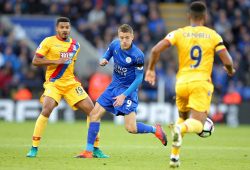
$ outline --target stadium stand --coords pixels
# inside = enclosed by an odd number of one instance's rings
[[[0,1],[0,8],[1,14],[25,15],[30,14],[56,16],[60,15],[69,17],[74,27],[95,47],[101,56],[104,53],[107,46],[116,35],[117,27],[122,23],[129,23],[134,27],[135,33],[135,38],[134,42],[140,47],[145,54],[146,60],[150,49],[154,43],[165,36],[174,27],[168,26],[168,20],[161,16],[164,12],[161,7],[169,3],[186,3],[191,1],[173,0],[152,1],[146,0],[113,0],[109,1],[105,0],[64,0],[62,1],[56,0],[51,3],[46,0],[42,1],[36,0],[21,1],[23,0],[9,1]],[[250,100],[250,1],[244,0],[231,0],[225,1],[221,0],[213,1],[206,0],[209,11],[207,26],[212,27],[222,36],[235,62],[237,73],[233,78],[229,78],[223,70],[219,61],[215,56],[215,65],[212,76],[215,87],[214,102],[219,102],[223,101],[223,96],[236,92],[241,96],[243,100]],[[0,98],[11,98],[19,86],[25,86],[33,92],[33,98],[37,98],[42,91],[41,83],[43,82],[43,70],[34,68],[31,64],[34,51],[29,49],[25,40],[16,38],[13,30],[6,29],[1,22],[0,27]],[[177,68],[175,52],[163,54],[157,68],[158,77],[165,81],[165,100],[169,102],[173,101],[174,94],[175,72]],[[140,97],[142,101],[153,101],[157,100],[157,87],[151,87],[147,84],[143,83]]]

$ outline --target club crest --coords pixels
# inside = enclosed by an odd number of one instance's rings
[[[129,57],[126,57],[126,62],[129,63],[133,60]]]

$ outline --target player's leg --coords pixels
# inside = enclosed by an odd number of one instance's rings
[[[92,100],[91,101],[90,97],[88,97],[83,100],[82,100],[75,104],[76,107],[80,109],[84,112],[87,113],[87,128],[89,129],[90,122],[90,118],[89,115],[92,110],[93,110],[94,106]],[[99,145],[99,140],[100,132],[99,132],[96,137],[95,140],[94,145],[93,156],[97,158],[108,158],[109,156],[105,154],[100,150]]]
[[[140,133],[155,133],[156,129],[154,126],[148,125],[141,122],[136,122],[136,116],[135,112],[132,112],[124,116],[125,123],[125,127],[128,132],[131,133],[135,134]]]
[[[89,117],[90,116],[88,116],[93,109],[94,107],[94,105],[92,101],[81,85],[78,81],[73,80],[74,87],[71,86],[68,90],[67,88],[66,91],[64,95],[64,97],[67,102],[72,108],[74,110],[79,109],[82,111],[87,114],[87,128],[89,128],[89,122],[90,124]],[[103,153],[99,148],[99,132],[95,140],[94,147],[94,156],[100,158],[107,158],[108,156]]]
[[[191,108],[190,113],[190,117],[185,120],[185,121],[181,123],[176,125],[173,130],[173,146],[176,147],[180,147],[182,142],[182,136],[186,133],[199,133],[203,130],[203,125],[207,117],[207,113],[210,106],[211,99],[213,90],[213,86],[210,82],[204,81],[200,81],[202,82],[193,82],[189,84],[188,85],[187,91],[190,93],[188,103],[186,107]],[[177,104],[179,103],[176,101],[178,109],[186,109],[179,106],[182,106]],[[170,162],[170,167],[171,165],[171,160]]]
[[[49,82],[45,82],[44,85],[45,90],[43,95],[41,96],[40,100],[42,104],[42,111],[37,120],[35,126],[33,136],[32,147],[30,151],[27,155],[27,157],[36,157],[38,149],[38,148],[42,134],[46,127],[48,120],[49,117],[52,111],[57,105],[60,102],[61,98],[61,93],[59,89],[55,86],[55,83]]]
[[[184,121],[190,117],[190,111],[184,112],[179,111],[179,116],[175,124],[180,124],[184,122]]]
[[[207,114],[210,107],[211,99],[212,98],[213,86],[210,82],[206,81],[201,81],[199,82],[193,82],[188,85],[188,89],[189,89],[191,93],[190,94],[188,103],[188,107],[191,108],[190,114],[190,118],[187,119],[182,123],[176,126],[179,131],[184,134],[187,133],[199,133],[203,130],[203,125],[207,117]]]
[[[190,109],[188,106],[189,99],[188,86],[185,82],[185,84],[177,84],[176,87],[176,105],[178,109],[179,113],[179,117],[177,120],[177,121],[174,126],[171,127],[172,137],[173,139],[172,148],[174,148],[176,149],[180,147],[182,139],[182,136],[179,137],[174,131],[175,131],[176,127],[178,127],[178,125],[183,123],[188,117],[187,113],[191,110]],[[181,134],[184,135],[184,134],[185,133]]]
[[[32,144],[32,148],[30,150],[27,155],[27,157],[36,157],[38,149],[38,147],[40,143],[41,137],[46,127],[48,120],[49,117],[53,109],[57,106],[57,102],[52,98],[47,96],[45,96],[43,100],[42,111],[37,120],[35,126],[33,134]]]
[[[94,144],[94,142],[98,133],[99,133],[100,128],[100,124],[101,118],[104,114],[105,112],[105,110],[97,101],[94,108],[90,113],[90,122],[89,126],[88,133],[87,143],[86,150],[81,153],[76,157],[79,158],[93,158]]]
[[[93,110],[94,106],[94,105],[91,99],[89,98],[91,97],[86,97],[85,99],[80,101],[75,104],[75,108],[76,107],[82,111],[87,114],[87,120],[86,118],[87,126],[87,130],[89,127],[90,120],[89,115],[92,110]],[[99,147],[99,135],[100,137],[99,132],[96,139],[96,140],[94,144],[95,147]]]
[[[99,143],[100,139],[100,130],[96,137],[94,144],[94,147],[93,156],[97,158],[109,158],[109,156],[103,153],[101,149],[100,148],[100,141]],[[90,119],[88,115],[87,118],[87,129],[89,129]]]
[[[141,122],[136,122],[136,113],[134,112],[130,112],[132,113],[127,114],[124,116],[125,122],[125,126],[126,130],[130,133],[137,134],[147,133],[151,133],[155,134],[158,139],[161,140],[162,144],[166,146],[167,144],[167,140],[166,135],[161,126],[159,125],[153,126],[145,124]]]
[[[172,143],[170,159],[170,167],[174,167],[172,168],[179,167],[180,165],[180,144],[181,144],[180,142],[178,143],[176,145],[176,139],[174,130],[175,126],[182,123],[188,118],[189,114],[188,114],[190,109],[187,107],[188,103],[188,97],[187,88],[186,84],[177,84],[176,87],[176,105],[178,109],[179,113],[179,116],[177,120],[174,125],[170,125],[173,141]],[[181,137],[179,138],[179,142],[180,141],[182,140],[182,136],[184,136],[184,134],[181,134]]]
[[[199,133],[201,132],[203,128],[203,124],[206,119],[207,115],[203,112],[199,112],[195,110],[191,109],[190,113],[190,118],[187,118],[184,122],[177,124],[174,126],[172,131],[173,133],[173,140],[171,152],[170,161],[170,167],[174,167],[172,168],[179,167],[180,165],[180,149],[182,142],[182,141],[184,134],[189,133]]]
[[[179,167],[180,165],[180,160],[179,162],[180,156],[180,147],[174,145],[173,144],[171,148],[170,163],[170,167]],[[189,117],[189,113],[191,112],[179,112],[179,116],[175,124],[177,125],[182,123]],[[184,134],[181,134],[183,139],[184,135]],[[172,125],[169,126],[172,126],[171,129],[173,129],[173,127]]]
[[[182,134],[189,133],[200,133],[202,131],[203,127],[203,125],[207,117],[207,114],[204,112],[200,112],[193,109],[191,109],[191,113],[190,118],[186,119],[183,123],[178,124],[177,126]]]

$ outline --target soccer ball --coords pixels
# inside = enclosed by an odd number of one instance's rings
[[[202,132],[198,134],[199,136],[205,138],[211,136],[214,130],[214,124],[211,119],[207,118],[204,124]]]

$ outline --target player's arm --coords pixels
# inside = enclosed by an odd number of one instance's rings
[[[112,56],[113,52],[114,40],[109,46],[109,47],[105,53],[100,60],[99,64],[100,66],[104,66],[107,65]]]
[[[115,99],[114,105],[115,107],[117,106],[121,106],[124,102],[125,98],[128,96],[137,89],[142,82],[143,78],[144,68],[143,70],[144,62],[144,56],[142,53],[142,55],[137,57],[136,60],[134,67],[135,74],[135,78],[134,80],[128,88],[129,89],[126,89],[123,93],[118,96],[117,96],[113,99]]]
[[[137,89],[142,82],[143,80],[143,65],[139,67],[139,69],[136,69],[135,72],[135,76],[136,76],[134,81],[133,82],[125,92],[118,96],[114,98],[115,100],[114,105],[115,107],[120,106],[122,105],[126,97],[130,94]],[[140,69],[141,67],[142,69]]]
[[[142,83],[143,79],[143,72],[140,72],[142,71],[136,69],[135,72],[135,76],[136,76],[134,81],[133,82],[125,92],[123,93],[126,97],[138,88],[141,83]],[[143,67],[142,65],[141,67]]]
[[[69,60],[69,58],[61,58],[57,60],[50,60],[45,57],[49,52],[52,45],[51,42],[52,42],[50,38],[45,38],[40,44],[36,50],[36,52],[33,58],[32,63],[33,65],[38,66],[43,66],[56,65],[63,64]]]
[[[224,68],[229,76],[233,76],[235,72],[235,70],[233,66],[233,62],[232,58],[228,52],[226,48],[218,52],[218,54],[220,58],[224,65]]]
[[[233,76],[235,72],[235,69],[233,67],[233,62],[232,58],[228,52],[225,46],[224,45],[222,37],[218,34],[216,33],[214,37],[215,45],[215,51],[219,56],[224,65],[224,68],[227,73],[229,76]]]
[[[57,60],[49,60],[42,56],[38,54],[35,54],[34,58],[33,56],[32,64],[36,66],[44,66],[55,65],[64,64],[70,59],[68,58],[61,58]]]
[[[167,49],[170,45],[171,46],[170,42],[166,39],[164,39],[162,40],[155,45],[152,49],[150,53],[149,62],[149,64],[146,72],[145,81],[149,82],[152,86],[153,85],[155,84],[156,73],[155,72],[155,66],[157,62],[158,62],[160,57],[160,53]]]
[[[162,39],[164,40],[159,41],[152,49],[150,53],[150,57],[149,61],[148,70],[155,70],[155,66],[158,61],[160,57],[160,53],[167,49],[170,45],[171,45],[167,39]]]
[[[101,58],[99,64],[100,66],[104,66],[108,64],[109,61],[105,58]]]

